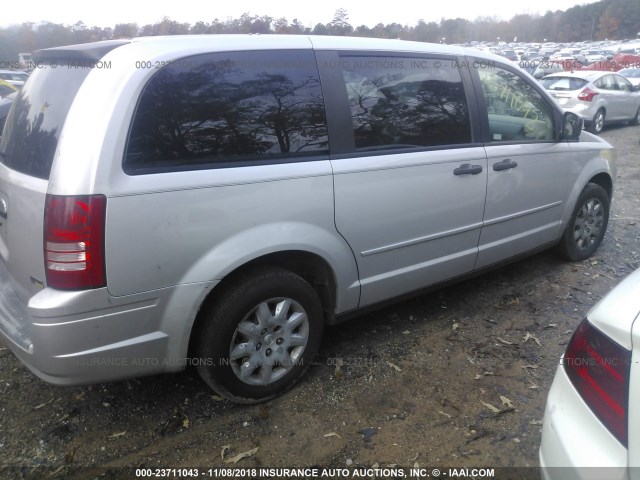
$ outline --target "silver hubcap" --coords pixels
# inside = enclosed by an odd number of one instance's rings
[[[601,131],[603,127],[604,123],[604,116],[601,112],[597,113],[597,114],[594,122],[596,131]]]
[[[582,207],[576,219],[574,226],[574,239],[576,247],[581,250],[587,249],[593,245],[599,237],[602,230],[604,219],[604,214],[603,207],[600,201],[596,199],[589,199]]]
[[[263,386],[271,384],[284,376],[299,362],[307,344],[309,336],[309,322],[307,314],[299,303],[289,298],[273,298],[258,304],[239,323],[231,341],[229,354],[231,367],[235,375],[246,384]]]

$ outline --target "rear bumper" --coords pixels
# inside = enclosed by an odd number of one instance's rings
[[[542,471],[542,478],[546,480],[599,480],[605,478],[611,480],[628,480],[628,468],[627,449],[614,438],[584,402],[571,383],[561,365],[557,371],[548,396],[543,423],[541,446],[539,452],[539,458]]]
[[[0,336],[20,360],[34,373],[47,382],[58,385],[70,385],[102,382],[158,373],[182,370],[187,364],[188,339],[197,309],[211,285],[193,284],[123,297],[112,297],[106,289],[71,292],[59,291],[46,288],[32,297],[26,306],[14,293],[5,268],[0,263],[0,294],[2,301],[0,312]]]
[[[591,102],[587,102],[579,101],[576,105],[569,107],[562,107],[564,111],[566,111],[574,113],[582,118],[586,124],[590,125],[593,121],[594,118],[597,111],[600,107],[596,105]]]

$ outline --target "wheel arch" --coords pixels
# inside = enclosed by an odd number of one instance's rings
[[[192,356],[198,332],[206,321],[207,313],[221,296],[241,277],[248,275],[262,267],[279,267],[296,274],[308,282],[317,293],[322,305],[324,324],[334,324],[337,298],[337,283],[336,274],[328,262],[319,255],[307,251],[295,250],[286,250],[266,254],[251,260],[237,267],[223,278],[209,293],[201,304],[192,326],[188,348],[188,355]]]

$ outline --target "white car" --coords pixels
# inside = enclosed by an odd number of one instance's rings
[[[636,406],[640,400],[640,350],[638,346],[640,339],[640,270],[636,270],[595,306],[576,330],[559,365],[548,397],[543,424],[542,439],[539,455],[543,479],[613,479],[636,480],[640,478],[640,414]]]

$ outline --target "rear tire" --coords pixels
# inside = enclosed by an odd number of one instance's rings
[[[606,114],[604,109],[599,109],[596,113],[590,125],[589,131],[592,133],[597,134],[601,133],[604,127],[605,118]]]
[[[206,312],[196,340],[195,359],[198,372],[206,383],[220,395],[235,402],[248,404],[262,402],[274,397],[291,387],[305,372],[314,358],[320,345],[323,329],[323,309],[317,293],[307,281],[292,272],[277,267],[263,267],[239,278],[222,293],[218,301]]]
[[[590,257],[600,245],[607,228],[609,215],[610,201],[607,192],[597,184],[589,183],[585,187],[578,199],[573,213],[566,227],[562,238],[558,246],[558,253],[568,261],[581,261]]]

